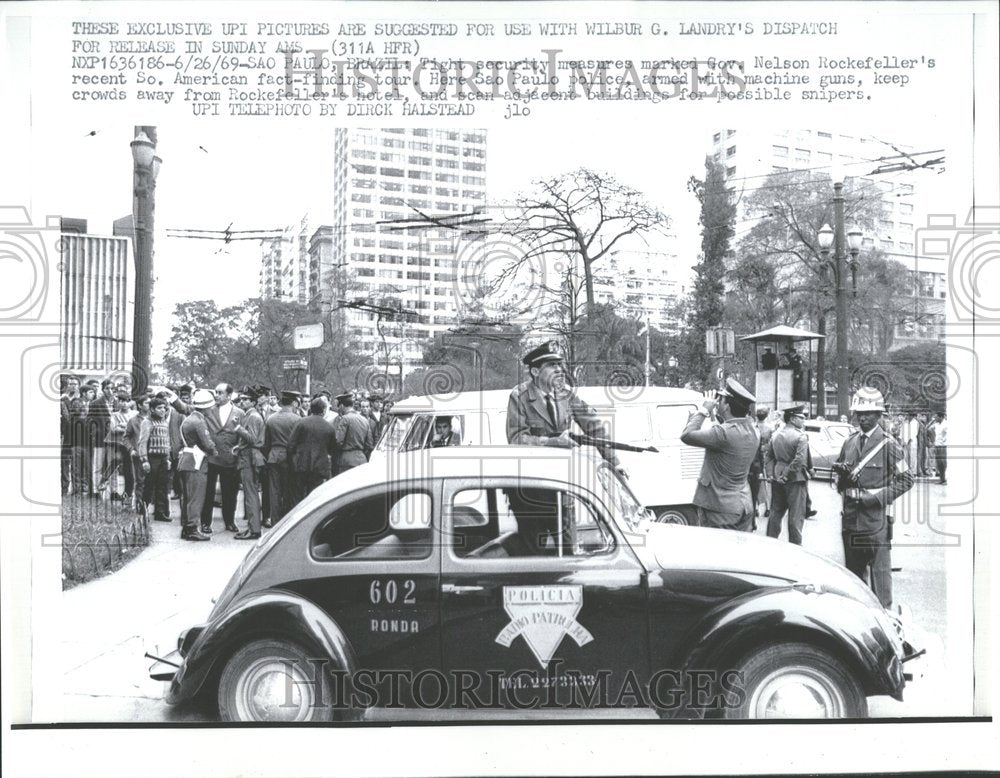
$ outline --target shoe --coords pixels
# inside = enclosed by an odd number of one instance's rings
[[[255,540],[261,538],[261,533],[254,533],[248,529],[243,531],[236,534],[234,538],[238,540]]]
[[[213,530],[211,526],[204,526],[204,525],[200,527],[200,533],[208,535],[213,535]]]
[[[947,485],[947,481],[946,480],[942,480],[937,483],[940,485]]]
[[[806,517],[809,518],[814,516],[817,515],[817,510],[813,509],[811,509],[806,513]]]
[[[170,523],[173,520],[169,517],[164,517],[156,516],[155,515],[154,520],[160,522]]]
[[[265,519],[262,523],[262,527],[268,529],[272,528],[274,526],[272,521],[269,519]]]
[[[210,536],[198,530],[192,530],[183,532],[182,531],[181,538],[182,540],[193,541],[207,541],[212,540]]]
[[[238,528],[234,523],[228,523],[225,525],[225,529],[230,532],[236,533],[240,532]]]

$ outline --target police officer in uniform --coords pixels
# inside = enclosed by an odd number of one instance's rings
[[[574,420],[586,434],[600,440],[606,438],[606,429],[591,407],[570,392],[566,386],[564,362],[554,343],[550,341],[528,352],[521,360],[529,369],[530,378],[513,389],[509,398],[506,425],[507,439],[509,444],[530,445],[570,448],[577,445],[569,436],[570,425]],[[604,458],[621,472],[619,461],[613,449],[597,446]]]
[[[837,487],[843,498],[842,531],[846,567],[864,580],[868,580],[872,589],[885,608],[892,604],[891,560],[892,518],[887,514],[892,502],[911,488],[914,482],[902,446],[882,430],[879,421],[885,409],[884,399],[879,390],[863,386],[854,396],[850,410],[856,414],[859,430],[846,440],[834,468],[838,476]]]
[[[254,389],[248,386],[241,391],[236,404],[245,413],[235,430],[240,442],[233,450],[236,454],[244,499],[244,516],[247,527],[233,537],[238,540],[254,540],[261,536],[262,519],[260,490],[261,470],[265,461],[262,453],[265,437],[265,421],[256,408],[257,395]]]
[[[749,470],[758,451],[760,436],[749,411],[756,398],[734,378],[727,378],[724,390],[706,392],[701,408],[691,415],[680,437],[685,444],[706,449],[705,456],[693,501],[698,510],[698,522],[700,526],[747,531],[753,531],[755,514],[748,479]],[[716,416],[721,422],[702,430],[705,419]]]
[[[266,461],[266,472],[269,482],[270,513],[263,521],[263,527],[269,527],[278,522],[297,502],[294,471],[288,456],[288,444],[293,430],[299,419],[296,409],[299,393],[292,391],[282,391],[279,406],[279,411],[269,416],[265,423],[265,433],[264,450]]]
[[[360,414],[354,407],[354,397],[352,393],[345,393],[337,397],[339,418],[333,423],[336,442],[334,465],[334,476],[367,462],[367,452],[372,451],[372,430],[368,419]]]
[[[769,444],[765,448],[765,472],[772,484],[772,495],[767,532],[768,537],[777,538],[780,534],[782,521],[787,511],[788,517],[788,538],[792,544],[802,545],[802,530],[807,508],[808,456],[808,438],[803,429],[805,421],[805,409],[801,404],[784,409],[784,426],[771,436]]]

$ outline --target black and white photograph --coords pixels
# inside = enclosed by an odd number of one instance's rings
[[[802,772],[996,768],[992,618],[991,305],[1000,204],[997,182],[996,8],[978,3],[559,4],[316,3],[284,5],[5,4],[3,240],[6,276],[0,335],[13,386],[4,472],[4,737],[13,775],[356,774]]]

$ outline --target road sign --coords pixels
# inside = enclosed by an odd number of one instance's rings
[[[306,370],[307,368],[307,361],[305,357],[296,356],[294,357],[284,357],[282,363],[282,370],[286,372]]]
[[[293,340],[293,347],[297,350],[316,348],[323,345],[324,338],[323,323],[314,324],[298,326],[294,329]]]
[[[705,333],[706,341],[706,354],[712,356],[733,356],[735,352],[735,339],[734,330],[729,328],[708,328]]]

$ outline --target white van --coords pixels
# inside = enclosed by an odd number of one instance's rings
[[[617,451],[620,461],[628,473],[631,487],[646,507],[652,509],[660,521],[676,523],[693,523],[695,511],[691,504],[703,459],[703,450],[680,443],[680,436],[690,413],[700,406],[704,396],[697,392],[675,387],[577,387],[576,394],[592,408],[604,422],[608,439],[641,447],[654,446],[658,453]],[[372,454],[373,462],[392,452],[428,448],[434,445],[435,421],[447,418],[451,424],[450,445],[506,445],[506,418],[510,390],[495,390],[479,392],[465,392],[443,396],[411,396],[394,404],[387,425]]]

